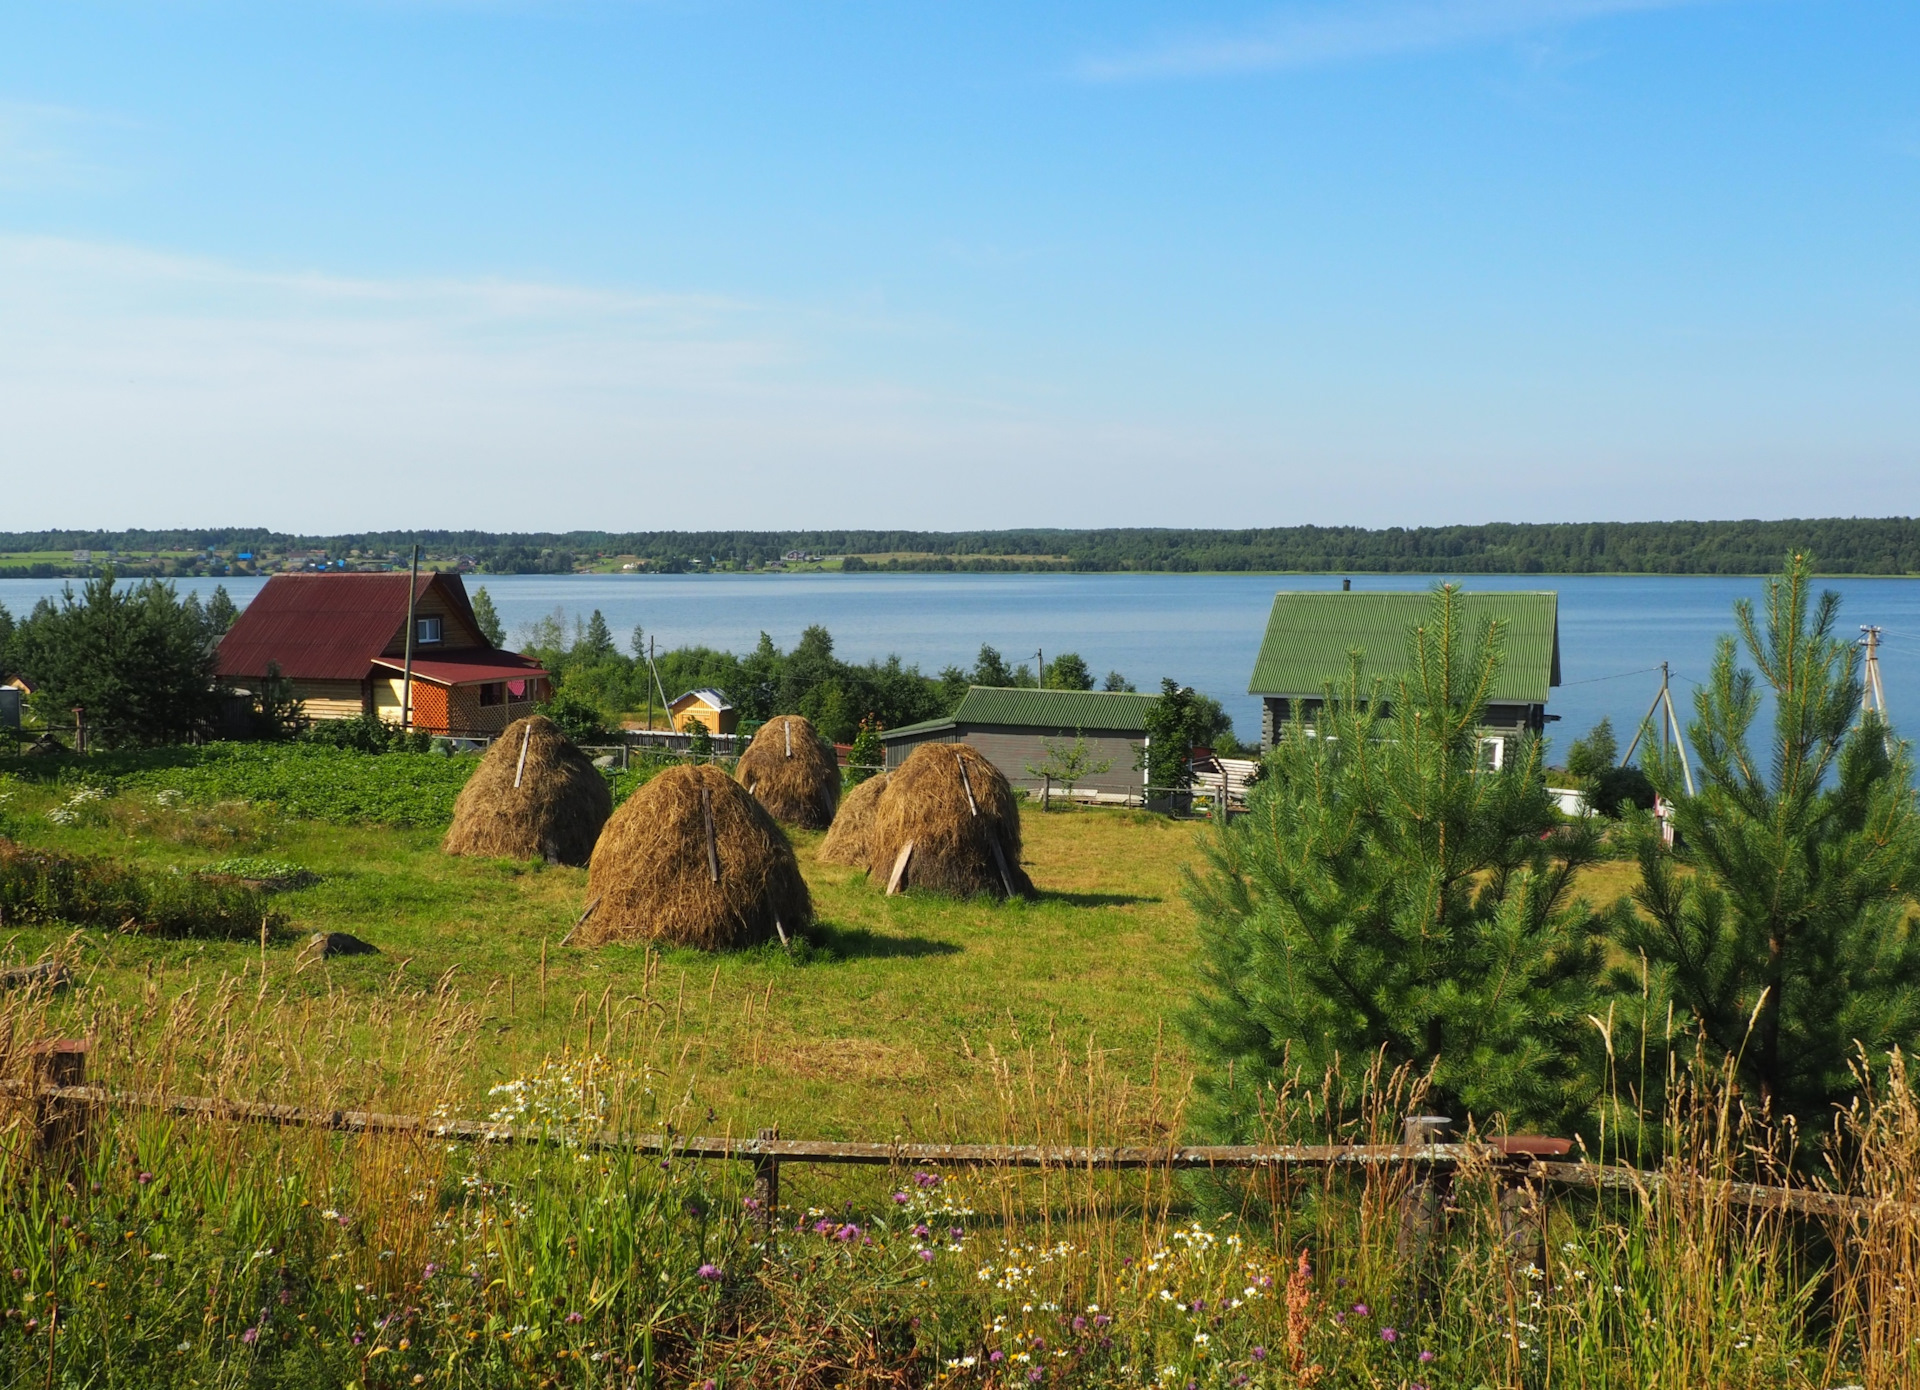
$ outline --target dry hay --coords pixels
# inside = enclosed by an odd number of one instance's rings
[[[778,936],[777,922],[789,936],[812,922],[810,896],[787,838],[762,805],[716,766],[683,764],[660,773],[628,798],[605,828],[589,864],[587,897],[591,905],[573,940],[583,946],[642,940],[712,949],[755,945]]]
[[[901,767],[891,773],[868,834],[867,867],[877,882],[889,883],[899,855],[909,841],[913,846],[902,885],[960,896],[1032,896],[1035,888],[1020,866],[1020,828],[1017,802],[1005,777],[980,753],[964,743],[931,743],[918,746]]]
[[[808,830],[826,829],[833,820],[842,778],[832,747],[821,740],[810,721],[800,715],[775,716],[760,729],[737,764],[736,777],[778,821]]]
[[[868,857],[868,839],[881,796],[890,780],[887,773],[878,773],[855,786],[842,803],[818,851],[817,858],[820,863],[865,867]]]
[[[575,865],[586,865],[602,828],[614,810],[608,781],[547,717],[535,714],[510,724],[489,748],[458,797],[443,850],[450,855],[539,859]]]

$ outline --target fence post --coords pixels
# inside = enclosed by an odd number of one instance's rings
[[[1436,1165],[1415,1160],[1412,1178],[1401,1198],[1400,1223],[1396,1244],[1398,1254],[1403,1261],[1421,1264],[1436,1234],[1444,1223],[1446,1200],[1451,1190],[1451,1174],[1439,1171]],[[1410,1151],[1441,1142],[1452,1123],[1450,1116],[1416,1115],[1404,1118],[1402,1142]]]
[[[88,1043],[79,1040],[57,1039],[40,1043],[33,1048],[34,1076],[36,1088],[34,1149],[36,1158],[47,1169],[64,1168],[79,1158],[87,1138],[87,1107],[84,1102],[76,1102],[44,1093],[51,1088],[85,1086]]]
[[[759,1224],[769,1252],[778,1226],[777,1211],[779,1196],[779,1166],[777,1157],[763,1154],[755,1158],[754,1196]],[[761,1141],[777,1140],[779,1136],[778,1126],[759,1129],[757,1138]]]

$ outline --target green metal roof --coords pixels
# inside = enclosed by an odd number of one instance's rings
[[[1147,694],[971,686],[951,716],[884,732],[883,738],[890,739],[932,732],[962,724],[1007,726],[1050,731],[1115,731],[1145,734],[1147,713],[1157,697]]]
[[[1424,592],[1283,591],[1276,595],[1248,689],[1250,694],[1299,698],[1320,696],[1325,686],[1344,681],[1350,650],[1363,652],[1363,674],[1368,678],[1390,678],[1406,667],[1409,633],[1427,618],[1431,596]],[[1551,687],[1560,683],[1556,593],[1551,591],[1462,593],[1460,602],[1475,633],[1492,617],[1504,620],[1505,658],[1492,694],[1494,702],[1545,704]]]

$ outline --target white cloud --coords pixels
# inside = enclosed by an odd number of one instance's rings
[[[1499,40],[1619,14],[1668,9],[1710,0],[1416,0],[1412,3],[1364,3],[1283,10],[1251,28],[1232,33],[1188,34],[1129,52],[1085,58],[1078,66],[1080,76],[1094,81],[1126,81],[1303,68],[1460,47]]]
[[[114,184],[119,178],[108,162],[85,148],[96,143],[102,130],[126,128],[127,123],[117,117],[67,106],[0,100],[0,190],[19,191],[53,188],[96,189]]]
[[[1003,515],[1008,488],[1041,508],[1080,500],[1089,467],[1108,477],[1200,457],[1210,446],[1204,432],[1076,421],[1073,410],[902,385],[911,367],[889,375],[935,329],[710,296],[657,295],[515,280],[376,279],[275,272],[127,246],[0,235],[0,419],[4,419],[8,512],[16,524],[130,525],[252,521],[298,529],[385,524],[466,524],[496,527],[779,525],[921,520],[973,526]]]

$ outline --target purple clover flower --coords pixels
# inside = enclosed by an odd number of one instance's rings
[[[924,1262],[932,1262],[935,1258],[935,1252],[930,1249],[922,1249],[918,1251],[918,1257]]]
[[[1261,1362],[1265,1360],[1267,1356],[1267,1349],[1262,1345],[1257,1345],[1251,1349],[1251,1356],[1254,1361]]]
[[[721,1279],[722,1273],[718,1267],[710,1263],[706,1263],[701,1265],[697,1271],[697,1278],[707,1282],[715,1282]]]
[[[570,1311],[565,1318],[566,1323],[572,1325],[577,1325],[584,1322],[584,1315],[577,1311]]]
[[[241,1341],[247,1345],[252,1345],[257,1342],[259,1335],[259,1329],[256,1325],[246,1329],[241,1335]]]
[[[1380,1329],[1379,1335],[1382,1341],[1390,1345],[1396,1343],[1399,1337],[1398,1332],[1391,1325]]]
[[[910,1198],[906,1192],[902,1191],[892,1194],[892,1201],[898,1205],[904,1205],[909,1202]]]
[[[1355,1315],[1363,1318],[1370,1316],[1370,1310],[1367,1304],[1361,1303],[1357,1303],[1353,1306],[1352,1310]]]
[[[1417,1359],[1422,1365],[1432,1363],[1436,1358],[1436,1353],[1428,1349],[1423,1349],[1418,1354]]]

